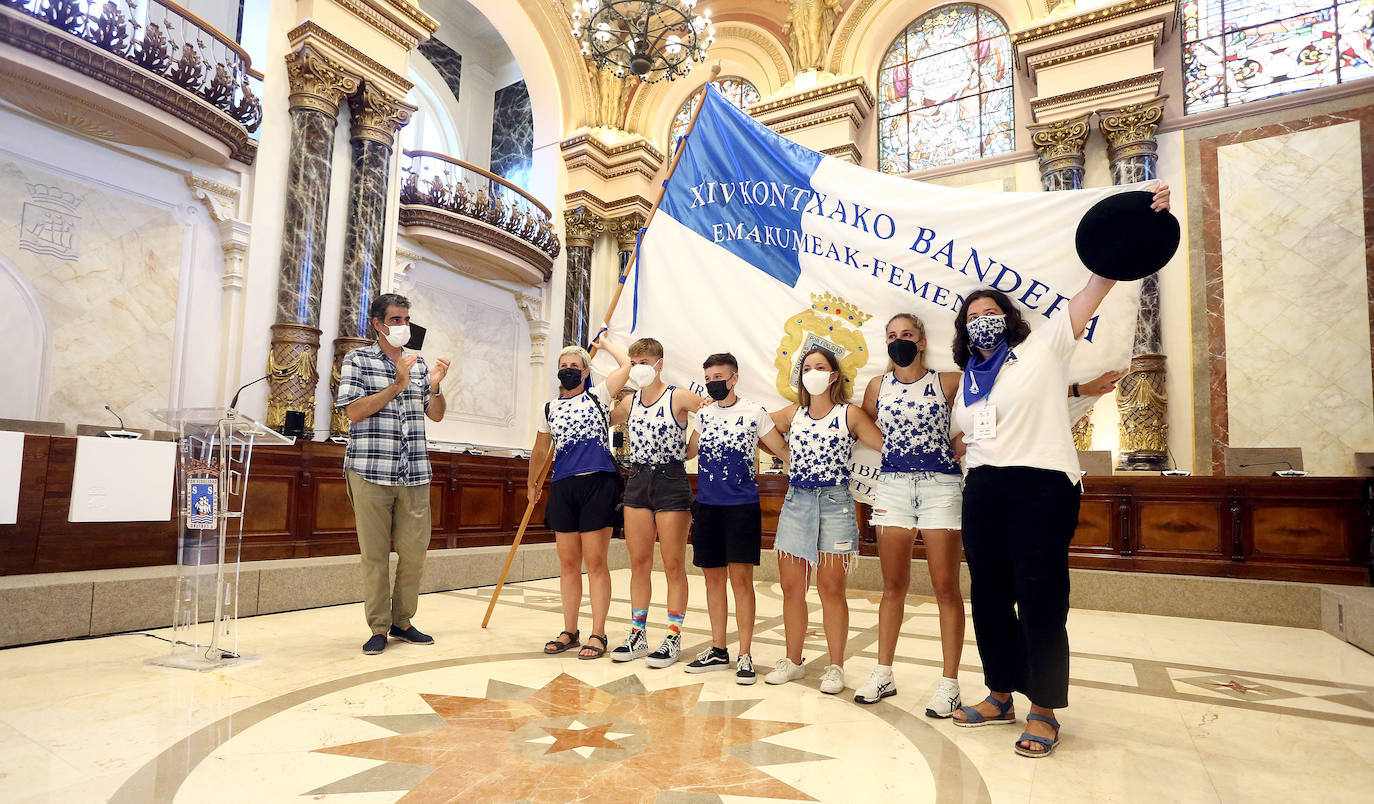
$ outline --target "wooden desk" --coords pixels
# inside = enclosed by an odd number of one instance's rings
[[[1369,585],[1369,518],[1363,500],[1367,481],[1359,478],[1186,477],[1086,477],[1078,531],[1071,547],[1070,565],[1082,568]],[[173,523],[67,523],[75,448],[74,438],[27,435],[17,525],[0,526],[0,575],[174,564],[176,535]],[[290,447],[258,447],[253,454],[242,553],[246,561],[357,553],[353,516],[342,474],[343,445],[307,441]],[[526,505],[526,460],[431,452],[435,480],[432,486],[433,548],[510,544]],[[762,475],[760,481],[766,548],[770,548],[787,485],[782,475]],[[861,510],[861,551],[875,556],[877,543],[866,510]],[[542,526],[542,504],[532,518],[526,541],[548,542],[553,534]],[[912,555],[925,556],[918,540]]]

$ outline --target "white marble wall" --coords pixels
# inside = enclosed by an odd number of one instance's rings
[[[1230,445],[1237,447],[1302,447],[1306,470],[1321,475],[1353,474],[1353,452],[1374,450],[1374,394],[1371,389],[1370,318],[1366,275],[1359,124],[1352,122],[1224,146],[1218,152]]]
[[[39,366],[39,373],[5,374],[14,393],[4,393],[0,413],[72,423],[104,423],[111,420],[102,405],[109,404],[125,413],[130,425],[153,426],[142,409],[170,404],[184,234],[183,225],[167,207],[150,204],[27,163],[0,160],[0,251],[10,293],[25,296],[32,303],[18,310],[6,309],[7,325],[40,335],[26,363]]]

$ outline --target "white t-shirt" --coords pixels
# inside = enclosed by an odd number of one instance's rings
[[[965,472],[978,466],[1027,467],[1063,471],[1076,486],[1081,478],[1077,453],[1073,442],[1068,411],[1068,364],[1077,344],[1068,312],[1062,311],[1030,334],[1024,342],[1012,348],[1015,362],[1009,357],[996,378],[991,391],[971,407],[965,406],[962,382],[956,398],[953,413],[954,429],[962,431],[967,447],[964,463]],[[996,433],[992,438],[974,439],[975,412],[986,405],[995,409]]]

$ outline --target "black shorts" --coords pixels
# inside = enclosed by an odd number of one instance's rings
[[[719,568],[733,563],[759,565],[761,549],[761,508],[758,502],[736,505],[715,505],[696,503],[693,507],[693,521],[691,531],[691,539],[693,546],[693,565],[700,568]]]
[[[624,506],[655,511],[691,511],[693,498],[690,482],[683,464],[676,462],[656,465],[636,464],[631,467],[624,495]]]
[[[596,472],[564,478],[551,483],[545,511],[545,526],[558,533],[582,533],[593,532],[612,526],[616,508],[619,485],[617,474],[612,472]]]

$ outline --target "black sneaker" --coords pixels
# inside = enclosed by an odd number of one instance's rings
[[[373,634],[365,643],[363,647],[363,653],[366,655],[372,655],[381,654],[385,649],[387,645],[387,634]]]
[[[755,683],[757,679],[753,666],[751,654],[740,654],[737,659],[736,683],[742,685],[751,685]]]
[[[719,670],[725,670],[729,668],[730,664],[729,654],[727,649],[716,647],[712,647],[703,651],[691,662],[684,668],[685,672],[693,674]]]
[[[652,668],[665,668],[677,662],[680,654],[680,645],[681,639],[680,635],[670,633],[665,636],[663,642],[659,648],[647,656],[645,660],[647,665]]]
[[[612,651],[611,655],[612,661],[623,662],[639,658],[648,654],[649,648],[644,630],[631,629],[624,642]]]
[[[425,634],[416,629],[413,624],[405,629],[401,629],[394,625],[390,627],[389,637],[414,644],[423,645],[433,645],[434,641],[433,637]]]

